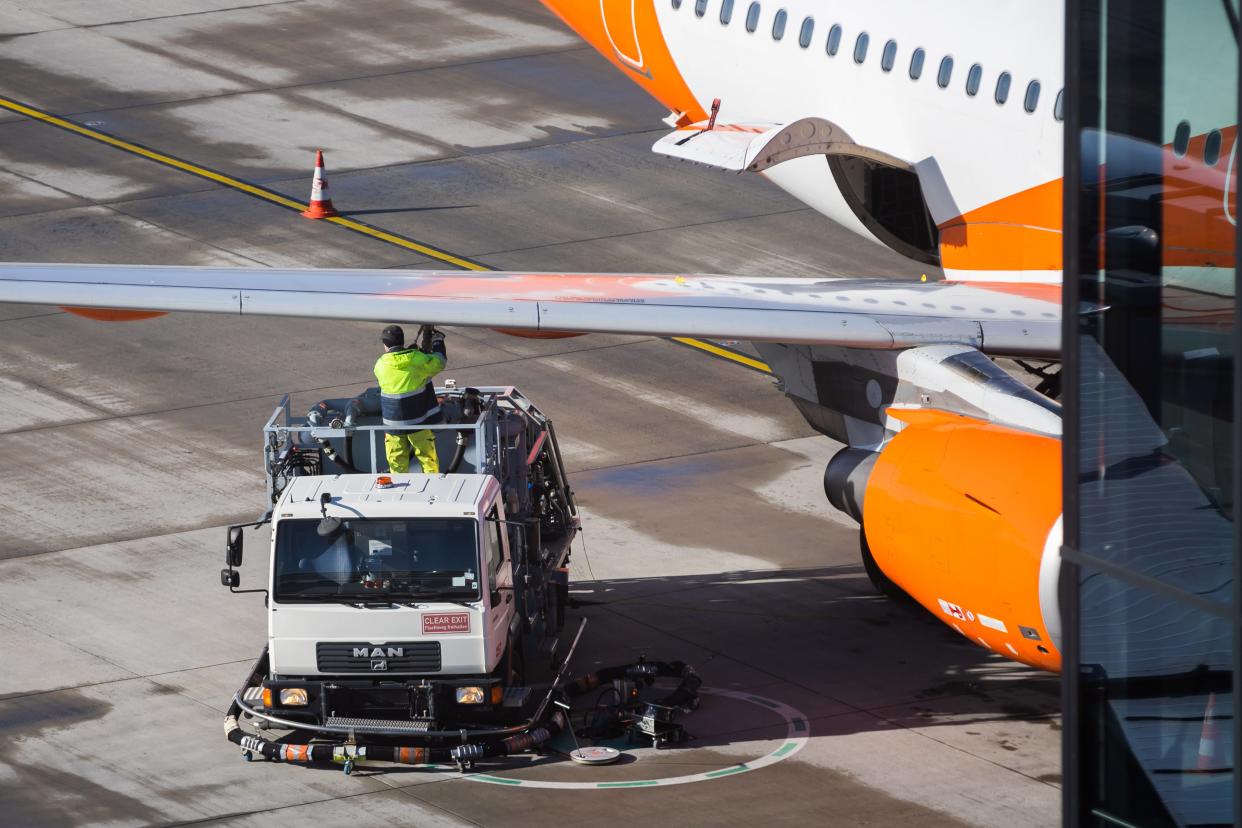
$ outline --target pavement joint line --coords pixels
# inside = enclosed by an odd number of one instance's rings
[[[221,185],[259,199],[300,213],[309,208],[306,203],[296,201],[274,189],[246,181],[124,139],[0,95],[0,108],[154,162]],[[346,216],[335,216],[321,220],[392,245],[415,251],[429,258],[466,270],[481,272],[495,269],[473,259],[455,255],[445,250]],[[756,361],[696,339],[683,338],[681,344],[688,345],[712,356],[756,369]]]

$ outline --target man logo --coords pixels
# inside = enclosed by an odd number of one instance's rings
[[[395,658],[403,656],[403,647],[390,647],[385,648],[381,647],[357,647],[353,648],[353,657],[358,658]]]
[[[388,663],[386,659],[371,659],[371,671],[386,671],[388,667]]]

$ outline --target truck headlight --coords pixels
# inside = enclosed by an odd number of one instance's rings
[[[280,690],[279,697],[280,704],[283,706],[304,706],[308,704],[308,691],[304,688],[288,688]]]
[[[476,704],[483,704],[485,700],[484,688],[477,686],[456,687],[455,695],[457,703],[465,705]]]

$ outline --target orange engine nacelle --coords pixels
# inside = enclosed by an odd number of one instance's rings
[[[120,322],[136,321],[155,318],[167,315],[162,311],[150,311],[115,309],[72,307],[62,306],[62,310],[72,314],[97,321]]]
[[[1007,657],[1045,670],[1060,671],[1060,623],[1056,589],[1060,566],[1061,444],[1059,440],[940,411],[890,409],[889,413],[907,423],[877,457],[866,484],[863,506],[863,528],[873,558],[885,575],[926,608],[968,638]]]

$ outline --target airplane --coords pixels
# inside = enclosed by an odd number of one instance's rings
[[[1058,374],[1031,361],[1056,362],[1061,351],[1063,9],[1052,3],[1033,13],[1023,0],[959,2],[953,14],[919,0],[824,3],[794,0],[541,0],[563,21],[668,110],[670,131],[652,147],[658,154],[732,171],[758,173],[839,224],[916,261],[940,266],[946,278],[929,281],[805,278],[792,273],[745,279],[716,275],[207,268],[56,264],[0,264],[0,301],[59,305],[96,319],[135,320],[170,310],[488,327],[527,337],[614,333],[744,340],[753,343],[803,417],[816,430],[845,444],[824,469],[828,501],[860,523],[860,554],[868,577],[883,594],[909,596],[969,640],[1019,663],[1060,671],[1061,417]],[[1182,234],[1190,268],[1233,267],[1231,174],[1236,128],[1221,127],[1179,137],[1168,147],[1130,147],[1130,155],[1187,181]],[[1188,291],[1191,326],[1214,310],[1193,307],[1202,294]],[[1195,200],[1207,197],[1224,205],[1204,221]],[[1027,379],[996,364],[1000,356],[1033,373]],[[1076,312],[1100,313],[1098,302]],[[1175,198],[1164,209],[1180,216]]]

